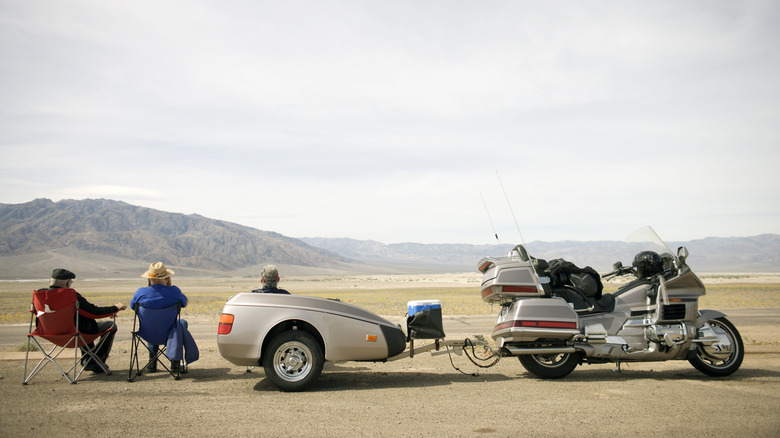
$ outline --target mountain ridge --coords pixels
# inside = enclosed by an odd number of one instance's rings
[[[264,231],[224,221],[209,219],[202,216],[170,213],[111,200],[100,199],[51,201],[47,199],[37,199],[25,204],[0,204],[0,256],[12,257],[61,250],[144,262],[163,261],[166,265],[187,267],[218,272],[227,272],[268,263],[316,267],[335,267],[358,262],[274,232]]]
[[[65,200],[54,202],[48,199],[37,199],[23,204],[0,204],[0,278],[27,278],[40,275],[54,263],[72,263],[98,277],[132,275],[152,261],[160,261],[194,275],[257,275],[262,264],[273,263],[285,267],[285,272],[299,274],[462,272],[473,271],[481,257],[505,255],[515,245],[425,244],[412,242],[387,244],[373,240],[311,237],[296,238],[194,214],[171,213],[107,199]],[[780,272],[780,236],[772,233],[749,237],[713,237],[685,242],[669,242],[670,247],[687,246],[691,253],[689,262],[695,270],[705,272]],[[621,241],[567,241],[551,242],[535,241],[524,245],[533,256],[546,259],[563,258],[581,266],[591,266],[600,272],[608,272],[615,261],[630,263],[632,256]]]

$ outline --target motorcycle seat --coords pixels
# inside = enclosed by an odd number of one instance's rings
[[[586,295],[572,286],[553,288],[553,295],[563,298],[567,302],[572,304],[573,309],[579,313],[595,313],[610,312],[614,310],[615,304],[615,297],[611,294],[605,293],[598,299]]]

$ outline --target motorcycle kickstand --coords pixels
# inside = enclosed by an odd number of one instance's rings
[[[616,363],[616,368],[615,368],[611,371],[619,373],[622,372],[621,366],[621,362],[619,361],[617,362]]]

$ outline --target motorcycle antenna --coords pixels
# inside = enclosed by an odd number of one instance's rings
[[[497,176],[503,192],[511,213],[519,234],[521,239],[521,243],[525,246],[525,242],[521,231],[510,202],[505,190],[498,171],[496,171]]]
[[[483,194],[480,191],[480,195],[482,199],[483,203],[484,206],[493,230],[494,231],[494,235],[500,247],[501,244],[491,217],[486,204]]]

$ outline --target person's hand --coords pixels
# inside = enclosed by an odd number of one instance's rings
[[[128,307],[125,305],[124,305],[120,302],[121,303],[116,303],[115,305],[118,309],[118,311],[124,310]]]

